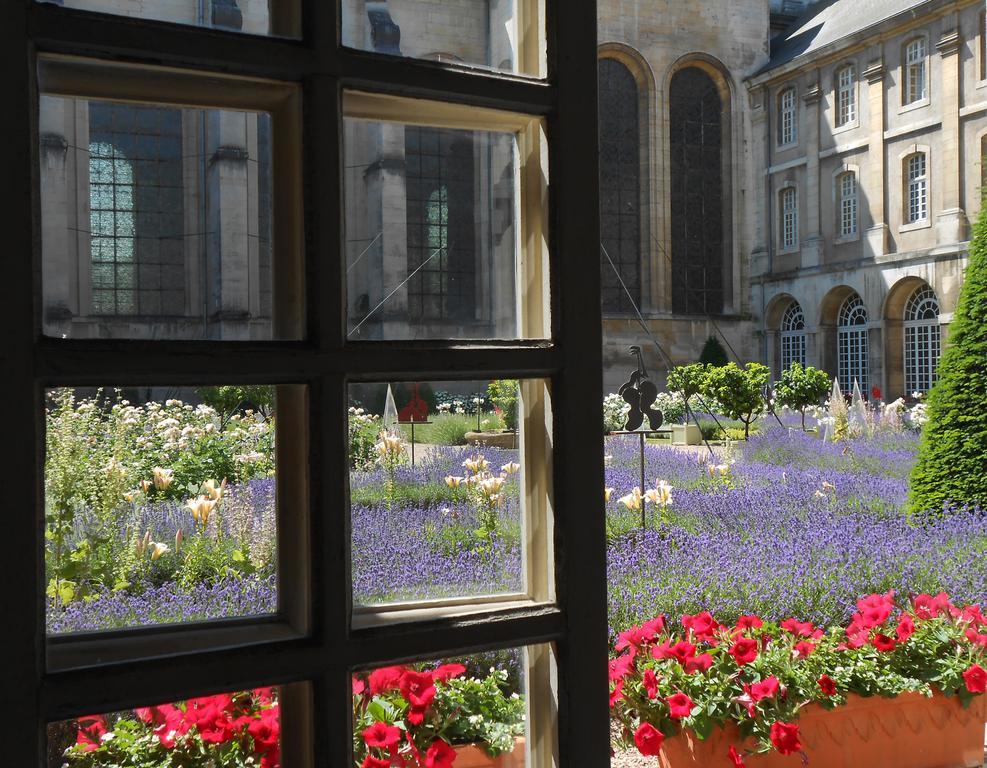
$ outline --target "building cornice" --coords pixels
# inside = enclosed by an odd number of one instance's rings
[[[927,25],[930,21],[972,6],[981,6],[984,0],[929,0],[929,2],[888,17],[819,48],[808,55],[801,55],[776,67],[758,72],[744,79],[749,89],[790,78],[793,74],[802,72],[808,67],[815,68],[822,67],[852,53],[863,51],[911,29]]]

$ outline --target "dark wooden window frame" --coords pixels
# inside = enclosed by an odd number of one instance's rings
[[[302,0],[299,40],[268,38],[79,11],[23,0],[11,0],[0,12],[6,117],[0,135],[10,158],[11,189],[25,190],[2,209],[9,271],[0,291],[5,332],[2,352],[9,439],[17,443],[6,464],[4,498],[11,513],[5,522],[4,615],[7,622],[6,688],[17,704],[7,709],[7,759],[12,765],[43,766],[47,721],[256,685],[308,682],[312,714],[301,722],[316,765],[347,767],[350,759],[350,669],[398,659],[459,654],[487,648],[552,643],[556,652],[560,766],[605,766],[609,753],[605,542],[602,506],[603,466],[599,447],[601,344],[599,305],[598,255],[589,244],[599,242],[596,89],[596,5],[547,0],[548,79],[539,81],[447,64],[402,59],[341,48],[338,6],[321,0]],[[304,342],[159,342],[45,339],[41,334],[39,147],[37,57],[44,53],[192,70],[208,77],[235,75],[291,84],[301,91],[302,199],[274,201],[277,207],[304,219],[303,266],[293,283],[304,286]],[[157,653],[59,669],[51,667],[44,633],[43,532],[43,395],[48,386],[107,384],[271,383],[306,387],[302,428],[307,432],[307,453],[295,457],[307,470],[307,513],[293,543],[310,569],[301,622],[282,616],[280,635],[269,621],[243,620],[225,625],[119,634],[108,639],[139,646],[149,637],[158,639]],[[341,155],[342,89],[357,89],[515,111],[545,118],[551,191],[546,213],[551,272],[552,340],[505,342],[346,342]],[[555,603],[365,628],[351,627],[346,449],[346,388],[348,381],[507,377],[544,377],[552,390]]]

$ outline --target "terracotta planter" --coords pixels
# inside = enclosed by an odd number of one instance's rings
[[[503,753],[495,758],[491,757],[480,747],[476,745],[454,746],[457,755],[454,764],[454,768],[525,768],[525,738],[516,739],[515,748],[511,753]]]
[[[801,739],[809,766],[816,768],[981,768],[984,764],[984,743],[987,697],[980,696],[965,710],[956,698],[935,695],[931,700],[913,692],[892,699],[850,696],[846,705],[829,711],[814,705],[805,708],[799,720]],[[727,765],[728,748],[734,744],[740,751],[739,733],[734,725],[716,731],[705,741],[698,740],[691,733],[685,732],[665,742],[659,760],[660,768],[692,768]],[[802,768],[802,757],[798,754],[783,756],[776,752],[745,756],[747,768]],[[750,741],[743,747],[754,748]]]

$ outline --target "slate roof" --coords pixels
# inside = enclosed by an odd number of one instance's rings
[[[931,0],[822,0],[810,6],[788,29],[771,40],[771,60],[761,71],[767,71],[812,53],[832,43],[897,15],[915,11]]]

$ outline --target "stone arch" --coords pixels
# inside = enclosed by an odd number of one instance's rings
[[[838,372],[838,344],[837,331],[839,311],[846,299],[855,294],[862,295],[854,288],[844,283],[833,287],[823,296],[816,313],[817,322],[816,341],[816,352],[819,366],[835,378]],[[809,318],[811,312],[808,307],[803,306]]]
[[[637,203],[634,207],[637,220],[638,241],[634,258],[638,261],[634,287],[628,286],[642,311],[652,311],[655,305],[654,296],[656,254],[653,245],[655,227],[653,207],[655,175],[652,171],[655,123],[651,117],[654,113],[655,80],[652,70],[642,55],[631,47],[621,43],[609,42],[601,45],[598,50],[602,73],[603,61],[615,61],[632,77],[637,89],[637,120],[634,140],[638,142],[637,189]],[[604,311],[631,311],[606,258],[602,257],[604,295]],[[604,153],[604,115],[601,109],[601,228],[607,230],[608,218],[614,215],[613,205],[608,203],[606,173]],[[620,268],[620,254],[611,253],[611,257]],[[608,239],[606,231],[602,234],[605,243]],[[625,205],[617,210],[625,210]]]
[[[768,335],[769,366],[776,378],[780,378],[781,372],[786,366],[786,358],[791,357],[792,339],[783,326],[784,321],[793,307],[799,307],[805,325],[801,330],[802,340],[798,343],[801,360],[804,364],[812,364],[809,357],[811,332],[809,326],[809,316],[805,304],[788,292],[775,295],[769,302],[765,311],[766,330]]]
[[[736,249],[738,238],[735,225],[739,218],[732,190],[740,181],[734,178],[733,158],[739,153],[736,143],[742,132],[734,106],[737,102],[736,88],[726,67],[712,56],[698,51],[681,57],[671,64],[664,74],[660,109],[662,130],[661,147],[666,173],[659,211],[665,246],[667,276],[664,282],[664,306],[678,313],[696,310],[685,298],[692,286],[687,281],[684,287],[675,285],[673,274],[682,282],[682,275],[692,268],[695,278],[703,277],[703,287],[710,289],[699,314],[733,314],[742,304],[739,282],[734,278],[740,274],[739,255]],[[682,190],[672,189],[676,178],[684,176],[673,162],[674,127],[672,101],[676,79],[688,70],[692,70],[703,77],[694,77],[695,83],[711,82],[718,100],[720,137],[717,211],[721,214],[719,241],[693,244],[686,250],[683,245],[686,230],[681,227],[684,212],[673,210],[672,199],[682,199]],[[719,254],[719,272],[710,272],[717,250]],[[699,250],[703,250],[701,271],[694,263]],[[701,148],[704,153],[709,149],[704,143]]]

